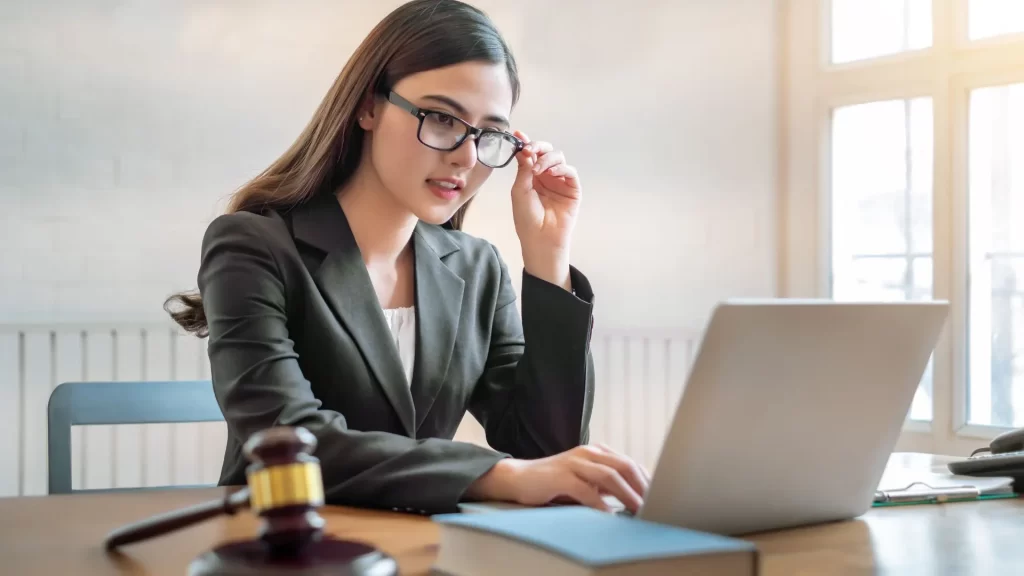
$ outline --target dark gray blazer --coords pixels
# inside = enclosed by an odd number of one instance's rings
[[[273,425],[304,426],[316,436],[328,503],[431,513],[453,511],[469,486],[503,457],[534,458],[552,455],[587,442],[593,399],[593,364],[590,352],[593,295],[586,277],[572,269],[573,294],[523,272],[521,319],[507,269],[492,244],[466,234],[419,222],[414,233],[417,340],[413,381],[409,385],[364,264],[343,211],[332,194],[323,194],[290,212],[237,213],[220,216],[211,223],[204,237],[198,281],[209,326],[209,355],[215,392],[229,429],[220,485],[244,485],[246,460],[240,447],[253,433]],[[491,449],[451,440],[467,409],[483,425]]]

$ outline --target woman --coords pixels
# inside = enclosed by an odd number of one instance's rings
[[[284,155],[236,193],[227,213],[211,222],[203,242],[198,295],[183,294],[168,300],[184,306],[171,313],[183,327],[209,338],[212,381],[230,431],[220,484],[244,484],[246,462],[240,446],[256,431],[275,425],[303,426],[316,435],[327,499],[333,503],[434,513],[454,510],[462,500],[505,500],[533,506],[564,499],[605,510],[604,494],[612,494],[633,512],[640,506],[649,478],[634,462],[605,448],[586,446],[593,395],[593,369],[589,349],[593,294],[585,277],[570,266],[570,237],[582,194],[577,173],[552,146],[509,131],[509,115],[520,93],[515,62],[507,46],[483,12],[454,0],[417,0],[401,6],[377,25],[347,63],[304,132]],[[524,258],[521,320],[509,274],[494,246],[459,231],[469,202],[492,171],[514,162],[518,171],[511,193],[514,221]],[[452,440],[467,408],[485,428],[490,449]]]

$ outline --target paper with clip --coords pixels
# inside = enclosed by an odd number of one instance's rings
[[[875,496],[875,504],[889,503],[893,504],[906,503],[936,503],[963,500],[974,500],[986,496],[1013,495],[1013,477],[978,477],[955,475],[947,473],[920,471],[895,467],[886,469]]]

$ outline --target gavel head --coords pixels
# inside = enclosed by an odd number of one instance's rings
[[[324,504],[324,492],[319,460],[311,454],[316,446],[316,437],[303,427],[273,427],[254,434],[243,447],[245,455],[251,463],[247,468],[247,482],[250,494],[250,509],[264,520],[260,530],[260,537],[267,545],[272,556],[297,556],[306,544],[321,537],[324,520],[315,510]]]

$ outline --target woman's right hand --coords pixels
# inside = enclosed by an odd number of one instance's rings
[[[636,513],[642,504],[649,485],[649,476],[645,470],[626,456],[615,452],[603,445],[583,445],[553,456],[532,460],[503,459],[470,487],[470,495],[476,499],[509,501],[528,506],[539,506],[551,503],[577,503],[604,511],[611,510],[602,496],[613,495],[631,512]]]

